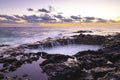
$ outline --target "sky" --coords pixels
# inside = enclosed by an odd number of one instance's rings
[[[104,20],[108,19],[107,20],[115,20],[115,19],[119,19],[120,16],[120,0],[0,0],[0,19],[1,20],[0,23],[4,23],[5,22],[6,23],[7,22],[8,23],[10,20],[11,18],[10,18],[12,16],[13,17],[14,16],[14,19],[15,17],[17,18],[16,20],[19,18],[19,19],[22,19],[18,21],[17,22],[27,21],[26,22],[30,22],[28,21],[28,18],[32,18],[33,19],[32,21],[34,20],[35,23],[35,19],[37,19],[38,20],[38,18],[37,18],[39,16],[39,21],[38,22],[45,22],[45,20],[43,21],[43,19],[46,19],[46,16],[47,16],[47,18],[49,17],[50,18],[51,17],[51,19],[48,19],[52,21],[48,21],[48,20],[46,22],[55,22],[56,19],[56,22],[73,22],[73,20],[77,20],[75,21],[76,22],[78,21],[78,19],[81,19],[81,21],[84,21],[85,20],[86,22],[90,22],[90,18],[93,18],[94,17],[94,20],[93,19],[91,19],[92,21],[95,21],[97,17],[97,20],[99,20],[100,22],[104,22]],[[7,18],[9,21],[6,21],[6,19],[5,19],[7,15]],[[35,15],[35,16],[30,17],[31,15]],[[42,21],[40,21],[40,18],[42,19]],[[42,18],[41,18],[41,15],[42,15]],[[11,16],[8,18],[8,16]],[[12,19],[12,22],[13,22],[13,19]],[[17,15],[17,17],[15,15]],[[55,18],[53,19],[53,17]],[[22,18],[19,17],[22,17]],[[16,22],[16,21],[14,20]]]

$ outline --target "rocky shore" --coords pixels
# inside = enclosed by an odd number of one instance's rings
[[[75,35],[68,38],[65,37],[60,39],[55,39],[49,38],[43,41],[39,41],[35,43],[18,45],[16,46],[12,46],[12,47],[8,45],[0,45],[0,63],[2,66],[0,69],[0,80],[31,80],[30,78],[23,74],[23,77],[20,78],[19,76],[15,77],[10,77],[6,75],[6,72],[14,72],[24,64],[33,63],[31,62],[36,61],[40,58],[46,59],[41,63],[39,65],[41,69],[42,67],[43,72],[47,74],[48,76],[48,80],[120,80],[120,34],[106,36],[92,35],[83,35],[80,31],[80,35]],[[59,46],[66,45],[69,44],[87,44],[89,45],[93,44],[102,45],[102,48],[96,51],[91,50],[83,51],[76,53],[73,55],[72,56],[59,54],[51,54],[43,52],[31,53],[25,53],[25,50],[28,49],[33,49],[46,47]]]

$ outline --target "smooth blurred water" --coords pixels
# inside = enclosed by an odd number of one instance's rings
[[[28,27],[30,28],[24,27],[25,28],[21,27],[0,27],[0,44],[16,44],[29,43],[45,39],[45,38],[52,37],[52,38],[56,37],[60,34],[66,33],[65,32],[64,28],[63,31],[61,28],[61,30],[56,28],[44,27]]]
[[[89,45],[75,44],[68,44],[70,45],[58,46],[53,47],[49,48],[39,49],[29,49],[25,51],[28,53],[33,52],[34,53],[41,52],[45,52],[51,54],[60,54],[69,55],[73,55],[81,51],[90,50],[97,50],[101,48],[103,46],[99,45]]]
[[[81,30],[88,30],[93,31],[93,33],[89,33],[90,34],[104,35],[113,34],[117,32],[120,32],[120,27],[118,26],[113,26],[109,27],[111,26],[103,27],[79,27],[75,26],[77,27],[0,27],[0,44],[18,44],[29,43],[34,42],[45,39],[49,37],[54,38],[62,37],[63,36],[70,36],[78,33],[73,33],[73,32]],[[89,34],[87,33],[85,33],[85,34]]]

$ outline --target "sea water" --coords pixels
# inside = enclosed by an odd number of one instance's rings
[[[9,45],[18,44],[30,43],[34,42],[33,43],[37,41],[43,40],[49,37],[54,38],[59,38],[65,36],[77,35],[79,33],[73,33],[73,32],[81,30],[88,30],[94,32],[92,33],[84,33],[86,34],[90,34],[94,35],[95,34],[100,35],[104,35],[113,34],[117,32],[120,32],[120,27],[118,26],[113,26],[115,27],[110,26],[104,27],[80,27],[74,26],[76,27],[0,27],[0,44],[11,44]]]

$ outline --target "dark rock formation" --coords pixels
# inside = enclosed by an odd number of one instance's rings
[[[55,39],[50,38],[42,42],[38,42],[31,44],[25,44],[15,47],[11,47],[9,46],[5,51],[1,52],[0,59],[0,63],[4,64],[3,65],[3,66],[0,70],[1,71],[0,75],[0,79],[4,78],[4,72],[6,71],[11,72],[9,71],[14,71],[16,70],[24,64],[31,63],[34,61],[36,61],[40,59],[38,58],[42,58],[46,59],[40,64],[40,66],[43,70],[49,77],[49,80],[120,80],[120,34],[119,34],[112,36],[107,36],[91,35],[87,35],[79,34],[81,35],[72,36],[72,38]],[[25,53],[25,49],[34,49],[42,47],[42,48],[47,47],[58,46],[63,45],[74,44],[88,44],[103,45],[103,48],[99,49],[100,50],[94,51],[91,50],[79,52],[72,56],[65,55],[59,54],[49,54],[44,52],[32,53],[27,54]],[[8,55],[10,56],[5,57],[3,56]],[[17,76],[17,78],[15,77],[17,80],[18,78]],[[25,77],[25,76],[26,75],[22,76]],[[19,56],[19,60],[18,58]]]
[[[114,63],[119,60],[120,60],[120,34],[118,34],[114,36],[108,36],[108,38],[107,38],[103,48],[104,54],[105,52],[104,56],[105,56],[111,61]]]
[[[99,78],[98,80],[120,80],[120,72],[110,72],[106,74],[103,78]]]
[[[51,55],[47,56],[45,61],[41,64],[40,65],[45,73],[49,76],[49,80],[112,80],[110,79],[116,80],[120,80],[120,74],[119,76],[120,70],[120,63],[119,58],[120,52],[120,47],[119,42],[120,44],[120,39],[119,34],[114,36],[104,36],[88,35],[84,35],[80,34],[79,36],[74,36],[75,42],[78,44],[102,44],[103,46],[103,48],[97,51],[90,51],[92,50],[84,51],[80,52],[76,54],[71,57],[65,58],[67,56],[63,55],[58,55],[61,56],[60,59],[55,55]],[[62,57],[64,58],[61,58]]]
[[[1,44],[0,47],[5,47],[10,45],[5,44]]]
[[[75,42],[77,44],[96,44],[100,45],[104,43],[105,41],[106,36],[105,38],[105,36],[93,35],[88,35],[90,34],[86,35],[81,34],[77,36],[74,36]]]
[[[95,67],[97,68],[93,68],[91,71],[92,74],[95,80],[99,78],[99,77],[103,77],[109,72],[115,71],[115,68],[107,67]]]
[[[91,31],[85,30],[82,30],[78,31],[73,33],[94,33]]]
[[[80,75],[81,69],[78,64],[74,59],[74,58],[69,56],[57,54],[53,55],[55,54],[52,55],[52,54],[48,56],[47,56],[46,60],[41,64],[40,65],[44,72],[48,73],[46,74],[50,76],[49,79],[50,80],[69,80],[78,79]]]
[[[3,79],[4,77],[4,75],[1,71],[0,73],[0,79]]]

